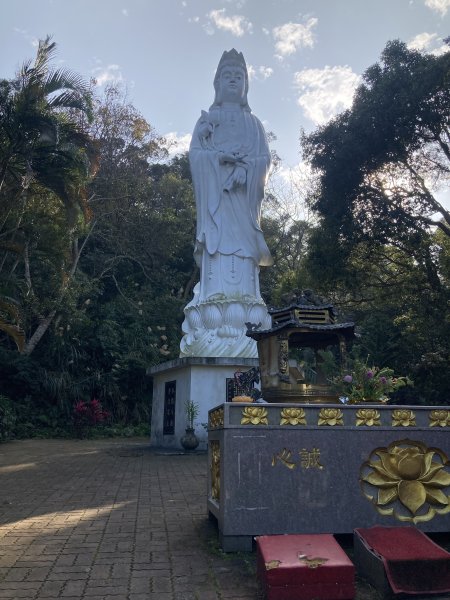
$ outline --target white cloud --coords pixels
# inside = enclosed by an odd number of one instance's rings
[[[33,36],[26,30],[15,27],[14,26],[14,31],[19,34],[23,36],[27,42],[31,44],[34,47],[38,47],[39,43],[39,39]]]
[[[188,151],[190,145],[192,134],[184,134],[180,135],[176,132],[170,132],[163,135],[168,143],[169,149],[169,159],[171,159],[177,155]]]
[[[237,37],[241,37],[246,33],[252,33],[252,23],[246,19],[243,15],[238,15],[226,16],[226,9],[222,9],[212,10],[208,15],[210,20],[205,27],[206,32],[211,35],[214,31],[213,26],[217,28],[228,32]]]
[[[271,67],[267,67],[262,65],[258,67],[254,67],[253,65],[248,64],[247,67],[249,78],[249,80],[265,80],[269,78],[273,74],[273,70]]]
[[[121,11],[124,16],[127,17],[129,16],[129,12],[128,9],[124,8]]]
[[[416,35],[413,39],[408,42],[408,48],[420,51],[421,52],[427,52],[437,56],[443,54],[448,51],[448,46],[443,43],[440,44],[442,41],[440,37],[435,33],[431,34],[424,31],[423,33]]]
[[[308,118],[317,124],[323,124],[345,109],[351,106],[355,89],[360,81],[360,77],[348,66],[327,66],[323,69],[306,69],[294,74],[294,82],[300,93],[297,101]]]
[[[425,5],[432,10],[439,13],[442,17],[446,15],[447,12],[450,7],[450,0],[425,0]]]
[[[124,80],[120,71],[120,66],[116,64],[112,64],[105,67],[101,66],[94,68],[91,72],[96,81],[97,86],[101,87],[109,83],[116,83]]]
[[[318,18],[310,18],[306,24],[294,23],[291,22],[275,27],[272,31],[275,41],[275,46],[277,57],[281,59],[294,53],[300,48],[307,47],[313,47],[314,41],[313,29],[318,23]]]

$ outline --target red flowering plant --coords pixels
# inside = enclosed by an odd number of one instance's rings
[[[340,399],[343,403],[354,404],[359,404],[367,402],[375,402],[386,403],[389,398],[389,394],[406,385],[412,385],[412,381],[406,377],[394,377],[394,371],[387,367],[381,368],[374,366],[369,366],[365,363],[359,360],[355,360],[351,369],[345,370],[339,375],[331,379],[333,389],[340,395]]]
[[[87,433],[90,428],[103,424],[110,414],[103,409],[101,402],[94,397],[89,403],[82,400],[78,401],[74,406],[72,415],[74,427],[78,437],[86,437]]]

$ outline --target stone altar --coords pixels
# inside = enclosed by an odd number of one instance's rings
[[[278,534],[323,533],[352,533],[353,529],[377,524],[391,526],[414,524],[423,531],[444,532],[450,530],[450,410],[446,407],[396,406],[368,404],[347,406],[343,405],[256,404],[238,405],[232,403],[216,407],[209,412],[208,511],[217,518],[221,545],[225,551],[251,550],[254,536]]]
[[[247,101],[248,74],[244,56],[233,49],[223,53],[214,79],[215,99],[208,112],[203,111],[195,127],[189,153],[197,210],[197,228],[194,255],[200,270],[200,280],[194,288],[194,297],[184,309],[185,317],[182,328],[184,334],[180,346],[180,357],[192,356],[257,358],[256,342],[246,336],[246,322],[261,324],[263,328],[269,327],[271,322],[259,289],[259,267],[272,265],[272,259],[260,226],[260,216],[266,178],[271,164],[271,156],[262,124],[252,113]]]

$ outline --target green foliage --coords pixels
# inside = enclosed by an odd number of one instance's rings
[[[84,212],[72,213],[63,188],[54,189],[45,185],[44,178],[32,178],[24,191],[20,186],[24,178],[17,177],[22,202],[15,211],[3,205],[12,237],[8,241],[0,236],[0,247],[5,253],[0,263],[0,291],[9,297],[0,307],[0,314],[10,335],[0,337],[0,358],[5,375],[0,382],[0,391],[12,398],[19,414],[16,433],[21,436],[44,435],[51,429],[60,436],[70,434],[71,410],[75,403],[97,397],[110,414],[115,427],[148,427],[151,402],[151,381],[146,375],[147,367],[177,355],[182,311],[195,281],[196,269],[192,255],[195,221],[193,196],[186,156],[169,163],[155,164],[167,154],[164,143],[133,106],[126,102],[120,90],[109,88],[103,98],[92,103],[88,88],[80,89],[78,111],[65,112],[62,95],[55,114],[53,101],[58,95],[46,96],[48,78],[55,91],[58,78],[42,67],[48,76],[36,72],[45,116],[58,128],[59,142],[64,140],[63,132],[78,134],[81,151],[91,158],[90,149],[95,147],[96,175],[85,190],[88,179],[78,170],[80,195],[72,197],[79,202]],[[48,174],[55,165],[63,172],[62,165],[55,162],[60,148],[49,130],[44,153],[39,146],[39,135],[34,146],[24,147],[24,152],[36,162],[35,153],[48,157]],[[16,83],[2,82],[17,116],[19,108],[14,106]],[[26,341],[23,354],[19,355],[13,343],[12,332],[20,346],[22,334]],[[50,59],[54,46],[46,49],[44,44],[38,61]],[[4,185],[12,186],[13,179],[6,173]],[[72,186],[70,177],[79,167],[75,164],[66,185]]]
[[[14,428],[16,417],[13,407],[12,402],[5,396],[0,395],[0,441],[9,439],[12,435]]]
[[[369,366],[368,360],[364,361],[356,359],[331,380],[333,388],[340,396],[344,397],[349,404],[360,404],[366,402],[386,402],[392,393],[408,385],[412,385],[412,381],[407,377],[394,377],[394,370],[388,367]]]
[[[185,400],[185,410],[188,426],[189,428],[194,429],[194,420],[198,417],[199,411],[199,404],[191,400]]]
[[[450,162],[448,119],[450,108],[450,52],[437,56],[422,54],[397,41],[387,43],[379,62],[366,71],[351,108],[302,140],[305,155],[318,175],[316,188],[309,194],[309,202],[319,216],[319,225],[310,232],[308,255],[304,265],[309,275],[309,285],[330,298],[345,314],[346,320],[355,320],[361,333],[359,344],[362,353],[378,364],[391,366],[397,372],[408,373],[415,382],[416,401],[438,404],[450,403],[450,373],[442,366],[450,361],[450,323],[447,316],[450,297],[449,258],[450,246],[450,214],[439,202],[437,192],[447,184]],[[408,396],[410,391],[399,390],[395,397]]]
[[[302,140],[305,156],[319,175],[318,186],[310,196],[310,202],[321,218],[321,228],[316,231],[311,260],[325,268],[330,281],[335,272],[347,271],[349,257],[357,244],[391,244],[412,256],[427,270],[431,283],[438,286],[438,279],[428,247],[428,236],[433,225],[450,236],[450,214],[438,201],[436,191],[448,184],[450,153],[448,118],[450,107],[450,51],[440,56],[424,55],[397,41],[388,43],[379,62],[366,71],[363,82],[356,92],[353,107]]]
[[[20,352],[27,354],[32,353],[68,295],[79,258],[78,235],[84,227],[87,214],[86,183],[96,169],[97,150],[91,139],[73,118],[88,120],[91,116],[91,91],[79,76],[66,69],[52,69],[51,64],[56,45],[47,38],[39,43],[35,60],[26,62],[13,80],[0,80],[0,330],[15,341]]]

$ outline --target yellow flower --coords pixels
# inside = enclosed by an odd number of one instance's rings
[[[359,409],[356,413],[356,425],[359,426],[363,425],[366,426],[376,426],[380,425],[380,414],[378,410],[372,409]]]
[[[244,425],[252,424],[253,425],[268,425],[268,419],[267,417],[268,413],[266,408],[258,407],[245,407],[242,411],[242,415],[241,424]]]
[[[343,425],[343,415],[341,410],[333,408],[321,408],[318,419],[318,425],[325,425],[330,426]]]
[[[393,411],[392,416],[392,426],[402,426],[406,427],[410,426],[414,426],[416,425],[414,412],[411,410],[398,409]]]
[[[280,425],[306,425],[306,420],[305,413],[304,409],[300,408],[285,408],[281,410],[280,418],[281,416]]]
[[[363,465],[362,470],[371,470],[362,475],[361,480],[370,484],[378,489],[376,504],[379,507],[399,502],[411,512],[412,517],[398,517],[403,521],[409,520],[415,522],[432,518],[436,511],[443,512],[450,511],[450,497],[441,489],[450,486],[450,472],[446,471],[448,458],[438,449],[428,449],[423,443],[406,440],[399,442],[394,442],[386,448],[380,448],[374,451],[368,462]],[[425,508],[427,504],[433,506],[428,508],[428,512],[415,516],[420,509]],[[435,455],[441,460],[433,461]]]
[[[433,427],[439,426],[442,427],[450,426],[450,411],[446,410],[432,410],[429,417],[430,421],[430,426]]]

